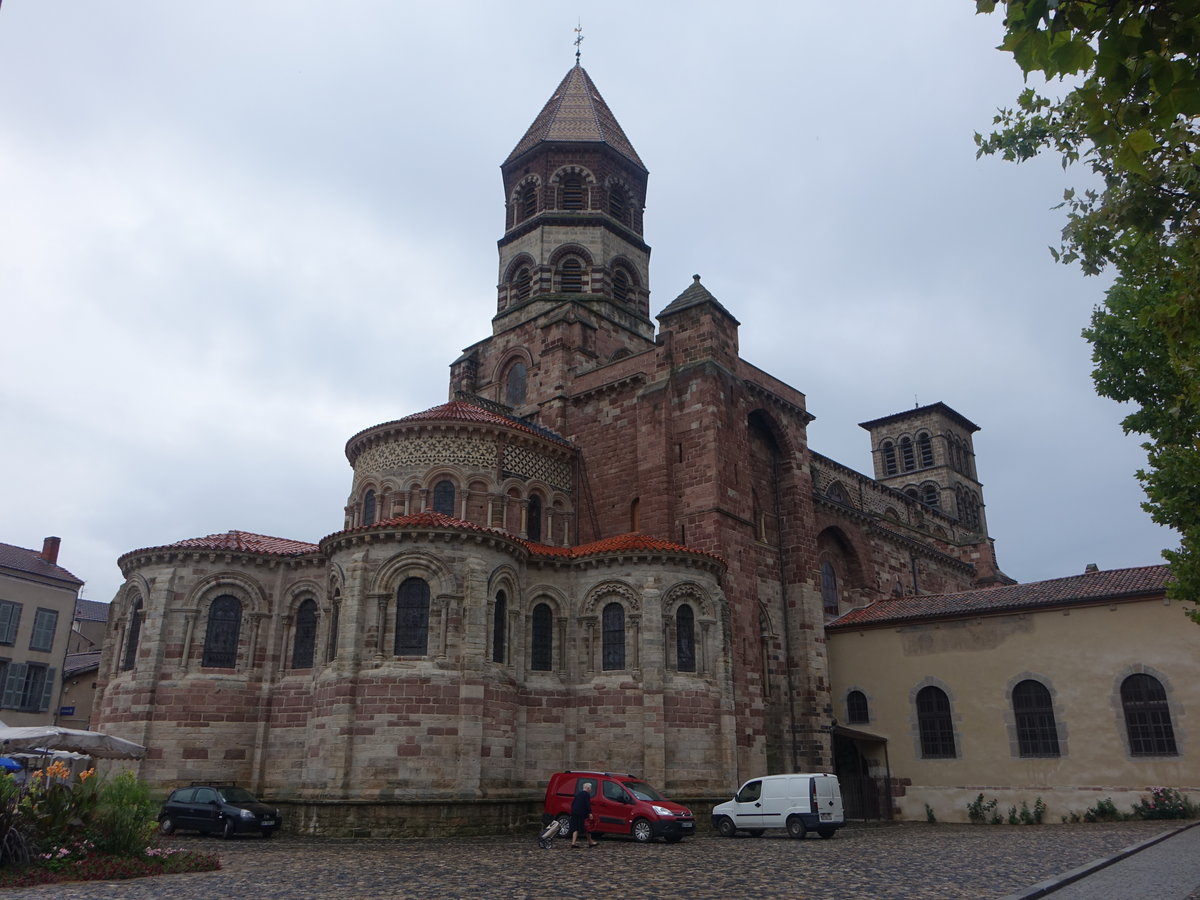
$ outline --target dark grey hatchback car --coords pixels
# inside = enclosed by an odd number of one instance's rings
[[[160,832],[166,836],[180,830],[193,830],[205,833],[218,833],[227,840],[240,833],[258,833],[267,838],[271,837],[281,824],[281,816],[278,809],[257,800],[248,790],[232,785],[208,784],[194,785],[173,791],[161,808],[158,818]]]

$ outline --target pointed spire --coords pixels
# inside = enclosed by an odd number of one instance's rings
[[[508,164],[542,142],[604,142],[645,171],[644,166],[631,143],[585,70],[577,63],[569,71],[526,133],[518,143],[503,165]]]

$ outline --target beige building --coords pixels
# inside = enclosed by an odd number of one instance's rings
[[[1165,565],[1088,573],[1048,581],[951,594],[889,598],[848,613],[827,626],[838,765],[848,792],[876,802],[890,784],[895,817],[921,820],[930,808],[939,821],[966,820],[967,804],[983,793],[1005,816],[1011,807],[1045,802],[1049,822],[1086,809],[1109,797],[1125,812],[1152,786],[1170,786],[1200,796],[1200,774],[1188,742],[1200,724],[1200,629],[1185,617],[1185,604],[1165,598]]]
[[[79,591],[84,582],[57,564],[60,542],[59,537],[47,537],[40,551],[0,543],[0,717],[9,726],[46,724],[54,722],[62,679],[62,672]]]

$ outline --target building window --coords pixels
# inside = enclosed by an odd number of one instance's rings
[[[618,184],[614,184],[610,187],[608,196],[609,206],[609,214],[614,218],[623,223],[628,224],[627,210],[628,206],[628,195],[624,188]]]
[[[621,604],[615,602],[605,605],[602,614],[602,670],[620,670],[625,668],[625,612]]]
[[[847,717],[848,724],[868,724],[869,716],[867,699],[863,691],[855,690],[849,692],[846,699]]]
[[[535,185],[531,182],[526,182],[520,189],[517,204],[517,221],[522,221],[531,217],[536,213],[537,205],[537,197]]]
[[[920,459],[920,465],[923,467],[929,467],[934,465],[934,461],[932,445],[930,435],[926,432],[921,432],[917,438],[918,452]]]
[[[292,656],[292,668],[299,669],[313,668],[317,630],[317,603],[311,598],[306,598],[299,606],[297,610]]]
[[[143,614],[142,600],[138,598],[132,605],[128,623],[123,661],[121,667],[123,671],[132,670],[135,666]]]
[[[0,644],[7,645],[13,645],[17,634],[22,610],[22,604],[6,601],[0,601]]]
[[[526,520],[527,538],[531,541],[540,542],[542,538],[542,502],[540,496],[535,493],[528,498]]]
[[[1033,680],[1024,680],[1017,684],[1012,691],[1012,704],[1018,742],[1019,756],[1024,757],[1058,757],[1060,752],[1052,701],[1049,690],[1042,684]]]
[[[676,646],[677,670],[683,672],[696,672],[695,627],[694,614],[690,605],[682,604],[676,612]]]
[[[505,378],[505,404],[510,407],[518,407],[526,402],[527,377],[527,367],[523,361],[517,359],[508,369]]]
[[[826,491],[827,498],[837,503],[844,505],[850,505],[845,490],[840,482],[833,482]]]
[[[496,596],[493,615],[493,638],[492,661],[496,663],[505,663],[507,611],[506,595],[504,591],[499,591]]]
[[[376,519],[376,492],[372,489],[368,489],[364,495],[362,506],[362,525],[370,525],[375,523]]]
[[[58,617],[58,611],[39,607],[36,612],[29,646],[29,650],[49,652],[53,647]]]
[[[613,277],[613,296],[617,301],[624,302],[628,300],[630,292],[630,282],[628,274],[622,269],[618,268]]]
[[[836,572],[830,562],[826,561],[821,564],[820,570],[821,574],[821,591],[824,613],[836,616],[839,612],[839,595]]]
[[[334,598],[331,605],[326,660],[333,660],[337,657],[341,604],[340,591],[335,591]]]
[[[900,451],[902,467],[904,471],[911,471],[916,468],[913,444],[911,438],[905,437],[900,440]]]
[[[585,199],[586,195],[583,177],[577,173],[569,173],[563,177],[561,184],[561,208],[565,210],[583,210],[585,206]]]
[[[6,676],[3,685],[3,696],[0,703],[3,707],[28,712],[43,712],[49,709],[55,678],[56,669],[39,663],[14,662],[7,665]]]
[[[560,265],[560,291],[564,293],[583,293],[583,264],[577,257],[569,257]]]
[[[422,656],[427,655],[430,593],[428,584],[420,578],[408,578],[400,586],[397,593],[397,609],[394,653],[398,656]]]
[[[892,476],[898,473],[896,450],[894,443],[891,440],[883,442],[881,446],[881,451],[883,462],[883,471],[885,476]]]
[[[523,301],[528,299],[531,293],[532,277],[531,269],[527,266],[522,266],[517,272],[514,281],[515,299],[519,301]]]
[[[940,491],[938,486],[934,483],[928,482],[921,486],[921,501],[927,505],[934,508],[939,508],[940,503],[939,498]]]
[[[537,671],[552,671],[553,631],[553,615],[548,603],[539,603],[534,607],[532,615],[531,669]]]
[[[959,522],[965,527],[973,530],[978,528],[980,524],[979,509],[979,503],[975,494],[961,484],[956,487],[956,496]]]
[[[1134,674],[1123,680],[1120,690],[1131,754],[1135,756],[1173,756],[1178,754],[1165,690],[1157,678],[1145,674]]]
[[[230,595],[223,595],[213,599],[209,612],[202,659],[202,666],[216,668],[233,668],[235,664],[240,631],[241,615],[241,602]]]
[[[443,479],[435,484],[433,494],[433,511],[449,516],[455,516],[455,488],[453,483],[447,479]]]
[[[921,752],[923,758],[952,758],[956,756],[950,701],[944,691],[934,686],[927,686],[918,692],[916,700]]]

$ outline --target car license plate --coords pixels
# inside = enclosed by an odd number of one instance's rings
[[[263,819],[260,823],[261,826],[273,826],[276,824],[274,819]]]
[[[693,829],[695,826],[695,822],[682,822],[681,825],[682,829],[687,830]]]
[[[825,821],[831,821],[833,817],[833,813],[820,813],[820,820]]]

